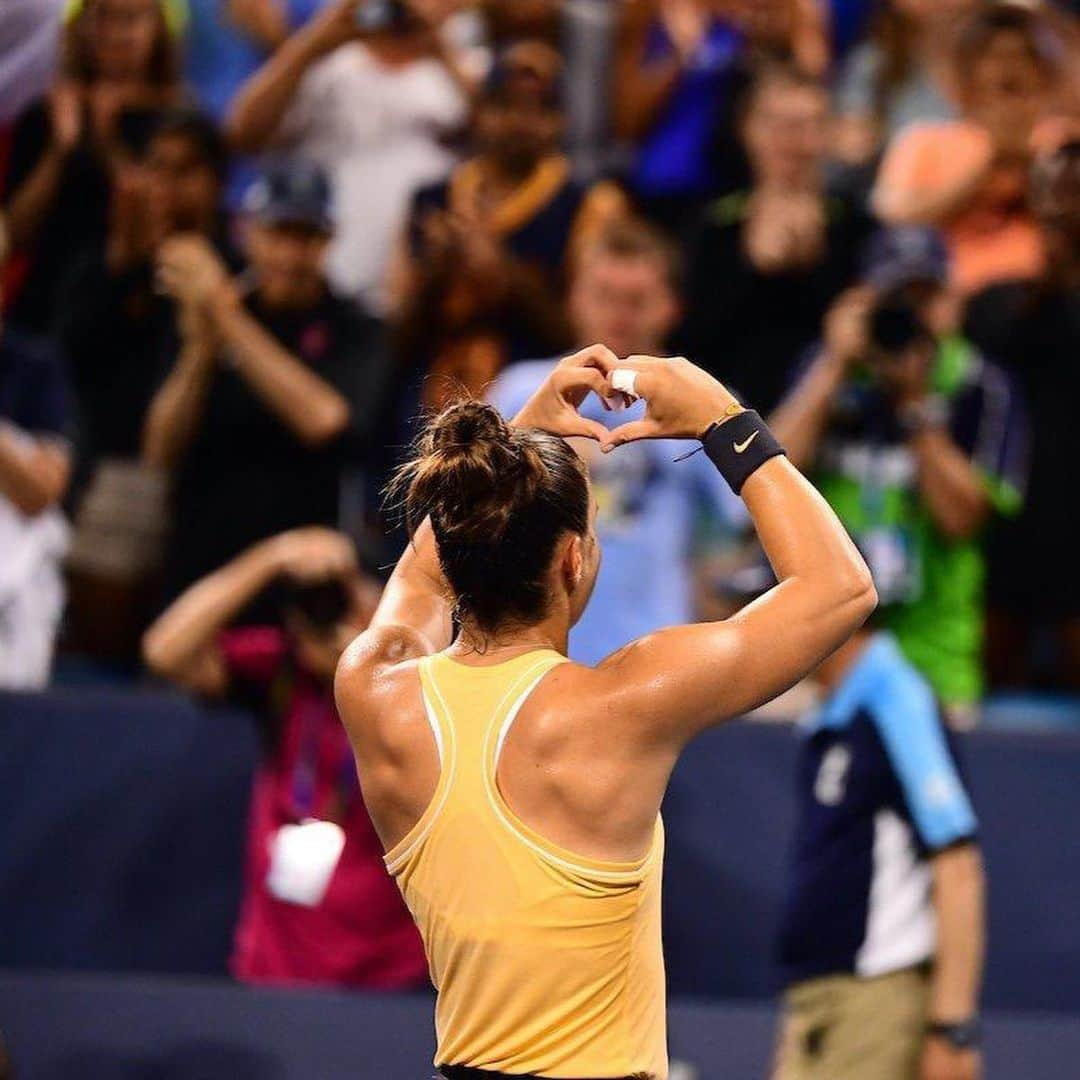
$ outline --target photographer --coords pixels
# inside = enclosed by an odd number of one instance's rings
[[[824,342],[771,422],[792,460],[809,474],[859,544],[875,578],[886,624],[957,720],[972,711],[982,692],[983,580],[986,572],[981,533],[994,512],[1012,514],[1021,506],[1027,467],[1027,429],[1021,408],[1008,379],[956,331],[956,299],[945,287],[946,257],[934,233],[910,229],[881,234],[870,247],[866,283],[840,297],[826,317]]]
[[[233,147],[248,154],[277,149],[306,158],[327,170],[336,194],[340,231],[328,255],[328,273],[336,288],[345,295],[362,299],[375,310],[380,310],[387,263],[414,189],[445,177],[455,160],[444,141],[465,124],[471,80],[463,68],[464,59],[443,35],[454,5],[438,0],[411,0],[407,3],[372,0],[336,0],[284,43],[239,91],[225,126]]]
[[[312,983],[380,989],[408,988],[425,983],[427,968],[417,931],[384,867],[381,847],[360,798],[353,757],[334,705],[332,683],[343,648],[364,628],[377,601],[377,590],[359,574],[350,540],[323,528],[303,528],[263,541],[188,590],[146,633],[143,652],[150,669],[192,692],[213,698],[232,697],[255,709],[265,722],[266,754],[255,780],[249,826],[245,892],[231,966],[238,979],[253,983]],[[279,583],[283,626],[226,628],[252,601]]]

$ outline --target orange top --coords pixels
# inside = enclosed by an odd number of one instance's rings
[[[468,667],[440,653],[419,662],[424,703],[441,758],[440,778],[432,801],[414,828],[386,856],[388,870],[395,876],[423,938],[436,990],[437,1065],[452,1064],[503,1072],[557,1078],[611,1078],[633,1074],[663,1080],[667,1077],[665,985],[660,926],[663,831],[659,818],[650,851],[635,863],[608,862],[580,856],[549,842],[517,818],[499,791],[496,774],[501,746],[524,701],[546,673],[566,659],[554,651],[540,650],[488,667]]]
[[[937,223],[950,251],[952,283],[966,295],[992,283],[1006,279],[1038,277],[1044,268],[1045,255],[1041,235],[1026,203],[1026,176],[1021,169],[1006,168],[993,170],[968,205],[947,219]],[[981,126],[965,121],[912,124],[894,139],[881,165],[878,183],[883,189],[927,195],[952,186],[984,166],[992,153],[990,136]]]

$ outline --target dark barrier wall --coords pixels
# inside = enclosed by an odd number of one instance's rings
[[[431,1077],[432,1001],[396,996],[373,997],[318,993],[251,991],[228,986],[145,978],[0,976],[0,1019],[11,1048],[19,1080],[427,1080]],[[674,1002],[668,1012],[672,1056],[691,1066],[693,1080],[763,1080],[773,1042],[774,1016],[769,1006]],[[1061,1080],[1076,1075],[1074,1065],[1080,1057],[1080,1020],[1062,1017],[989,1014],[986,1025],[987,1080]]]
[[[254,725],[244,715],[201,708],[169,694],[93,694],[0,697],[0,964],[8,967],[216,974],[224,969],[237,898],[247,789],[258,749]],[[690,748],[675,776],[667,804],[666,939],[672,993],[751,998],[772,994],[770,944],[778,910],[790,824],[794,737],[788,729],[738,725],[708,734]],[[987,1000],[993,1008],[1080,1011],[1080,736],[984,734],[964,739],[965,755],[980,816],[991,881],[991,945]]]

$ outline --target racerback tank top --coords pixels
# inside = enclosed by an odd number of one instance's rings
[[[524,701],[546,673],[566,658],[543,649],[489,667],[470,667],[439,654],[421,660],[419,670],[424,703],[441,760],[440,778],[432,800],[417,824],[385,857],[420,930],[436,989],[437,1065],[455,1065],[556,1078],[667,1077],[665,986],[660,927],[663,830],[659,817],[650,851],[638,862],[609,862],[577,855],[548,841],[517,819],[497,788],[496,771],[501,746]]]

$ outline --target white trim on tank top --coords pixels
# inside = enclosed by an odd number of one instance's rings
[[[501,794],[496,791],[498,758],[505,739],[525,702],[541,681],[559,663],[554,663],[537,672],[521,692],[510,708],[499,732],[494,761],[489,771],[488,764],[492,727],[484,739],[483,758],[483,779],[490,806],[500,821],[516,839],[544,860],[587,878],[601,879],[615,883],[628,883],[640,880],[643,871],[655,854],[657,845],[655,837],[647,853],[639,860],[627,860],[630,869],[604,869],[600,866],[587,866],[561,856],[550,849],[559,847],[554,842],[542,837],[546,846],[540,846],[521,830],[525,823],[518,824],[511,816],[513,812]],[[514,690],[516,683],[510,688],[495,711],[496,716]],[[434,680],[433,685],[445,710],[446,705]],[[530,668],[523,677],[527,677],[547,660]],[[594,860],[602,864],[606,860]]]

